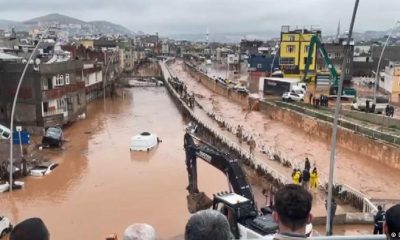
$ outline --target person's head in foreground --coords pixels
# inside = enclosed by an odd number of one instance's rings
[[[232,239],[232,235],[231,233],[229,224],[225,216],[219,212],[214,210],[209,209],[207,210],[203,210],[198,212],[191,216],[186,226],[185,231],[185,240],[205,240],[203,239],[212,240],[225,240]]]
[[[400,204],[398,204],[393,206],[386,211],[386,220],[384,224],[383,230],[387,237],[387,239],[400,239]]]
[[[312,195],[306,190],[302,187],[298,185],[293,184],[289,184],[279,189],[275,196],[275,209],[273,213],[273,217],[274,221],[278,224],[280,234],[292,234],[304,236],[306,231],[305,228],[307,224],[311,222],[312,218],[311,212],[312,202]]]
[[[50,239],[50,235],[43,221],[39,218],[30,218],[21,222],[14,227],[11,232],[10,236],[10,240],[48,240]]]
[[[155,229],[151,226],[147,224],[141,223],[137,223],[139,224],[135,224],[128,226],[124,232],[124,235],[123,240],[155,240],[156,238],[156,234]]]

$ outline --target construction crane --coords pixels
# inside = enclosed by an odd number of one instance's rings
[[[330,73],[330,85],[329,94],[335,96],[337,95],[339,85],[340,77],[337,71],[331,61],[327,53],[318,36],[316,35],[315,35],[311,37],[310,44],[308,48],[308,53],[307,60],[304,73],[303,81],[307,81],[307,76],[311,65],[314,48],[315,45],[317,49],[318,49]],[[348,97],[352,98],[356,97],[357,93],[357,91],[353,88],[343,88],[343,89],[342,93],[343,97]]]

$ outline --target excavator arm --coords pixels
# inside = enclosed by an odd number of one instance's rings
[[[328,69],[330,73],[331,77],[331,81],[334,85],[338,85],[339,81],[339,76],[328,55],[328,54],[322,44],[317,35],[313,35],[311,38],[309,47],[308,48],[308,53],[307,60],[304,73],[303,81],[307,80],[307,76],[313,59],[312,55],[313,57],[314,46],[316,46],[316,48],[320,53],[324,61],[324,62]]]
[[[234,192],[250,200],[255,207],[254,198],[251,187],[247,182],[246,177],[243,172],[237,159],[234,159],[205,142],[197,138],[190,133],[186,133],[184,137],[184,146],[186,154],[186,165],[187,167],[189,184],[187,190],[189,191],[188,202],[190,197],[192,198],[197,197],[203,199],[208,199],[199,191],[197,181],[197,159],[199,158],[216,168],[225,174],[229,180],[229,184],[233,191]],[[198,202],[198,208],[205,208],[210,204],[205,204],[202,206]],[[194,138],[199,143],[195,144]],[[199,210],[201,209],[192,210],[193,211]]]

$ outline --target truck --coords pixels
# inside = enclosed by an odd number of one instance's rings
[[[260,77],[259,84],[259,90],[263,92],[264,94],[269,95],[273,95],[282,96],[283,93],[288,92],[294,91],[297,92],[301,91],[302,95],[306,93],[307,87],[306,83],[301,81],[300,79],[290,78],[265,77]]]
[[[316,35],[311,37],[309,46],[308,47],[308,54],[304,72],[303,81],[305,82],[309,81],[307,77],[313,57],[314,47],[316,47],[319,51],[330,74],[330,80],[329,95],[333,96],[337,96],[338,92],[340,77],[337,71],[331,61],[325,49],[318,36]],[[348,87],[343,87],[342,92],[342,96],[345,98],[354,98],[358,95],[356,89]]]

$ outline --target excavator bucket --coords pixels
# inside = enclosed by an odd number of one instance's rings
[[[187,195],[187,199],[188,209],[190,213],[195,213],[195,212],[209,208],[212,206],[213,202],[204,192],[199,192],[201,193],[194,193]]]

